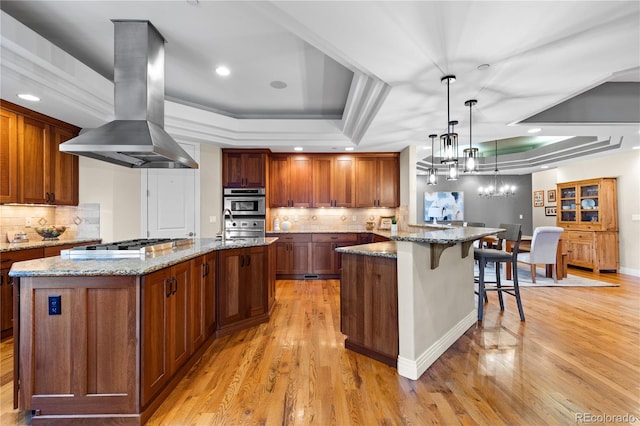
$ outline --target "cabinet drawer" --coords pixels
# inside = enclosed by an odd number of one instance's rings
[[[337,234],[312,234],[312,242],[321,242],[352,243],[358,243],[358,234],[344,233]]]
[[[593,232],[571,231],[565,231],[562,235],[561,237],[563,240],[574,241],[578,240],[579,241],[592,241],[594,237],[594,236]]]
[[[301,233],[290,234],[276,233],[269,233],[269,236],[279,238],[278,242],[295,242],[293,243],[302,242],[311,242],[311,234]]]

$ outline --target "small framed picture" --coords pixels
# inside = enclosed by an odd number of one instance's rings
[[[534,207],[540,207],[544,206],[544,190],[533,191],[533,203]]]
[[[547,206],[549,207],[545,207],[545,216],[556,216],[556,206]]]
[[[555,203],[556,201],[556,190],[548,190],[547,193],[547,202],[551,203]]]
[[[383,230],[390,230],[391,228],[392,220],[393,216],[382,216],[381,215],[379,224],[378,229]]]

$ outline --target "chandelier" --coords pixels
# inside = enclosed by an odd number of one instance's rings
[[[490,185],[486,187],[480,187],[478,190],[478,195],[482,197],[490,198],[495,197],[511,197],[515,196],[516,187],[512,185],[506,184],[503,183],[499,173],[497,162],[498,153],[497,144],[497,139],[495,142],[495,158],[494,181],[493,185]]]
[[[432,134],[428,136],[431,138],[431,150],[432,154],[431,167],[427,170],[427,174],[428,178],[427,183],[429,185],[437,185],[437,170],[435,166],[434,139],[439,135],[435,134]]]
[[[478,148],[473,148],[472,143],[472,107],[477,104],[478,100],[473,99],[465,101],[465,106],[469,106],[469,148],[463,149],[464,167],[464,173],[473,173],[478,172],[479,165],[478,162]]]
[[[442,153],[441,163],[446,165],[447,169],[447,180],[457,180],[458,176],[458,136],[453,127],[459,122],[450,120],[450,84],[456,81],[455,75],[447,75],[441,78],[441,83],[446,83],[447,87],[447,132],[440,136],[441,142],[441,155]]]

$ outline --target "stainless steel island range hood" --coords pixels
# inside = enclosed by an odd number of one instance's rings
[[[95,129],[91,129],[60,145],[59,151],[92,158],[132,168],[199,168],[197,164],[164,129],[164,38],[149,21],[131,20],[113,20],[115,28],[115,59],[114,82],[115,120]]]

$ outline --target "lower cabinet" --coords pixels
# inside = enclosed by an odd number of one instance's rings
[[[250,247],[252,248],[223,250],[219,252],[218,291],[219,306],[218,319],[218,335],[228,334],[252,324],[262,322],[268,314],[268,285],[267,281],[268,267],[268,257],[265,247]]]
[[[336,248],[346,246],[356,245],[360,242],[358,234],[352,233],[326,234],[320,233],[312,235],[313,249],[312,273],[320,275],[339,277],[341,269],[341,254],[335,251]]]
[[[582,231],[567,230],[561,235],[563,252],[567,253],[567,264],[582,267],[591,268],[595,272],[599,272],[603,270],[612,271],[619,271],[618,240],[618,232],[612,231]]]
[[[299,233],[301,234],[272,234],[280,239],[275,243],[276,255],[276,274],[283,278],[287,276],[294,278],[297,276],[302,276],[311,272],[311,234]]]
[[[141,366],[142,378],[141,401],[143,405],[150,401],[164,386],[171,376],[187,359],[189,355],[189,341],[187,327],[187,317],[189,310],[187,291],[187,286],[191,281],[191,262],[184,262],[173,266],[144,276],[142,280],[142,343]]]

